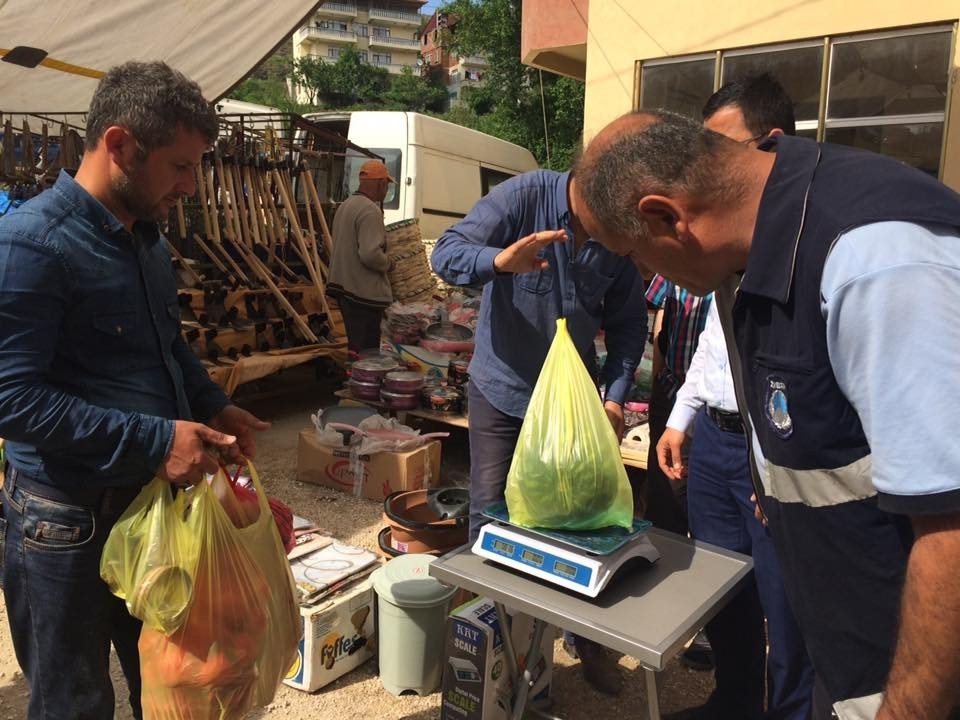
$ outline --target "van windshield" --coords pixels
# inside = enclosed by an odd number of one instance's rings
[[[360,167],[370,158],[366,156],[348,154],[345,160],[344,183],[344,198],[356,192],[359,186],[359,177]],[[398,183],[402,181],[400,170],[402,153],[398,148],[369,148],[370,151],[382,157],[391,175]],[[399,189],[396,184],[390,183],[383,204],[384,209],[399,209]]]

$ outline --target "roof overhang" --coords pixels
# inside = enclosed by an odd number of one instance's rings
[[[317,0],[285,0],[279,3],[248,0],[179,0],[170,3],[153,0],[125,0],[109,3],[98,0],[44,1],[30,0],[0,0],[0,110],[7,112],[85,112],[100,77],[112,66],[131,60],[163,60],[198,83],[209,100],[219,100],[279,46],[298,27],[323,3]]]

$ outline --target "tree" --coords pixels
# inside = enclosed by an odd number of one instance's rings
[[[292,45],[287,43],[256,68],[236,87],[230,91],[229,97],[238,100],[271,106],[286,112],[302,112],[309,107],[296,102],[290,94],[288,84],[293,68]]]
[[[293,72],[297,82],[311,93],[312,102],[327,108],[337,109],[361,106],[375,109],[382,106],[384,96],[390,86],[389,75],[386,70],[364,63],[355,48],[349,47],[343,50],[335,62],[329,63],[320,58],[307,56],[295,61]]]
[[[304,56],[294,61],[293,76],[296,83],[307,91],[310,105],[317,105],[328,101],[332,95],[332,90],[334,82],[333,75],[333,65],[324,61],[318,57],[312,56]]]
[[[393,76],[390,88],[384,96],[385,108],[419,112],[429,111],[438,112],[443,110],[447,100],[447,92],[445,88],[437,79],[435,74],[425,77],[415,75],[410,67],[403,67],[401,74]]]
[[[583,114],[583,85],[578,81],[548,73],[542,73],[543,99],[541,103],[539,71],[520,63],[521,0],[454,0],[441,9],[452,21],[445,41],[459,55],[483,55],[488,62],[483,85],[463,93],[464,101],[476,116],[476,125],[469,126],[527,147],[544,167],[568,169],[580,146]],[[549,141],[549,163],[544,128],[544,112],[546,116]],[[452,111],[446,117],[456,122]]]

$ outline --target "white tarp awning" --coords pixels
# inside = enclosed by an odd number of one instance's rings
[[[85,112],[99,78],[108,68],[129,60],[163,60],[200,84],[207,99],[218,100],[263,60],[322,4],[319,0],[81,0],[0,0],[0,111],[7,113],[34,112]],[[10,60],[34,65],[29,68]]]

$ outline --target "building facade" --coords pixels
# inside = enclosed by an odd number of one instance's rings
[[[417,74],[420,45],[420,31],[424,18],[419,10],[426,0],[394,0],[390,2],[379,2],[375,0],[344,0],[322,4],[308,23],[295,31],[293,38],[293,59],[310,56],[334,63],[346,47],[354,47],[363,61],[399,75],[405,67]]]
[[[422,73],[440,72],[448,93],[448,101],[452,105],[462,101],[464,89],[482,85],[488,62],[483,56],[460,56],[452,52],[448,44],[449,35],[456,32],[456,20],[446,14],[435,12],[427,22],[422,33],[420,50],[423,61]]]
[[[956,0],[930,0],[912,4],[897,0],[856,0],[798,3],[789,0],[704,2],[696,0],[678,0],[672,4],[591,2],[557,3],[547,0],[524,0],[523,55],[525,62],[586,81],[584,137],[589,138],[613,118],[632,109],[661,107],[697,117],[706,98],[725,82],[754,72],[771,71],[784,85],[795,104],[799,133],[819,140],[857,146],[895,157],[938,177],[955,189],[960,189],[960,50],[956,39],[960,7]],[[563,26],[561,41],[547,31],[548,24]]]

